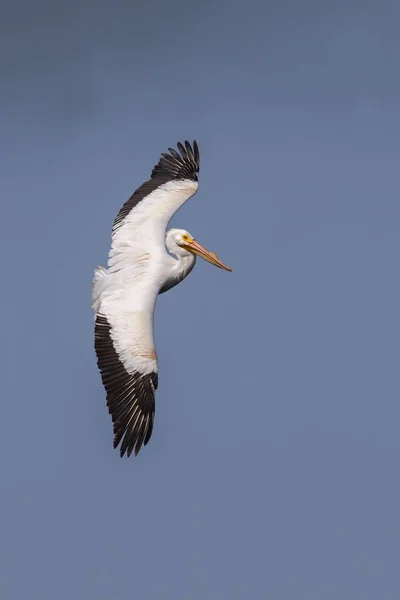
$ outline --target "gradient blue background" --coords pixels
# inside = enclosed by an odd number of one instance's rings
[[[1,309],[0,532],[0,595],[3,600],[160,600],[246,599],[301,600],[396,600],[400,597],[399,354],[399,239],[400,79],[399,4],[395,2],[226,1],[182,2],[31,2],[3,4],[0,41],[1,80]],[[93,350],[93,322],[90,301],[93,268],[106,262],[112,222],[121,205],[149,174],[160,153],[179,140],[198,138],[201,154],[201,186],[197,196],[176,215],[172,225],[187,229],[233,268],[231,275],[202,262],[184,283],[157,301],[156,337],[161,370],[155,428],[151,442],[136,459],[122,460],[112,448],[112,430]]]

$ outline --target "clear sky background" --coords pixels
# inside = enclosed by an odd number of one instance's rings
[[[400,147],[399,2],[233,1],[129,1],[9,2],[3,4],[0,23],[1,101],[1,242],[3,260],[1,293],[0,548],[0,595],[3,600],[182,600],[267,598],[274,600],[398,600],[400,593],[399,359]],[[112,448],[112,427],[93,351],[93,318],[90,305],[92,269],[106,262],[113,220],[122,203],[148,176],[161,151],[181,140],[196,138],[201,150],[200,192],[174,217],[173,226],[186,228],[234,269],[230,274],[200,262],[186,281],[157,301],[156,336],[160,373],[155,428],[151,442],[136,459],[122,460]]]

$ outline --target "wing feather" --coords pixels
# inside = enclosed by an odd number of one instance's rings
[[[160,160],[154,167],[151,174],[151,179],[143,183],[124,204],[120,210],[115,220],[113,228],[113,233],[117,230],[125,218],[134,208],[154,191],[164,184],[176,180],[188,180],[194,182],[198,182],[198,178],[200,166],[200,159],[198,147],[196,140],[193,141],[193,151],[189,142],[185,141],[186,148],[180,143],[177,144],[180,154],[175,150],[171,148],[168,149],[170,154],[162,153]],[[170,218],[179,207],[179,205],[171,214]],[[193,191],[187,199],[194,193]]]
[[[98,361],[98,366],[102,377],[102,381],[107,393],[107,405],[112,418],[114,429],[114,448],[118,447],[122,439],[124,440],[120,448],[121,458],[126,452],[129,457],[133,450],[137,456],[142,444],[146,445],[150,438],[153,425],[155,410],[155,390],[157,386],[157,372],[143,373],[139,371],[133,372],[127,369],[116,352],[112,338],[111,327],[105,316],[100,314],[96,316],[95,331],[95,345]]]

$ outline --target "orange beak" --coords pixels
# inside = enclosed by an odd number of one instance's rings
[[[232,270],[219,259],[216,254],[209,251],[199,243],[193,239],[190,241],[185,243],[185,248],[189,251],[199,256],[211,264],[216,266],[220,268],[231,272]]]

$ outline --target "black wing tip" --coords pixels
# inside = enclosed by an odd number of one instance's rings
[[[189,179],[194,181],[198,181],[200,165],[200,158],[198,145],[195,139],[192,146],[188,140],[185,140],[183,145],[180,141],[177,144],[177,150],[168,147],[168,153],[162,153],[159,161],[152,170],[151,179],[165,179],[169,180],[184,179]]]
[[[123,406],[121,412],[121,406],[112,402],[107,397],[107,403],[113,422],[113,429],[114,433],[113,448],[115,449],[119,448],[120,457],[122,458],[126,455],[129,459],[133,451],[135,456],[138,455],[142,447],[147,445],[151,437],[153,429],[155,412],[154,407],[154,396],[150,391],[151,386],[150,382],[154,374],[141,376],[137,382],[140,387],[142,384],[143,396],[136,401],[133,406]],[[143,391],[147,388],[147,392]]]
[[[154,411],[153,414],[147,416],[145,420],[141,422],[140,427],[135,430],[130,431],[128,427],[114,427],[114,435],[113,448],[116,449],[120,446],[119,451],[120,457],[124,459],[125,453],[127,458],[129,458],[133,452],[135,457],[137,457],[142,447],[147,445],[151,437],[154,421]]]

